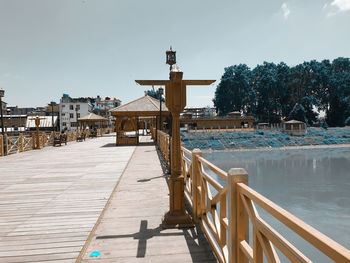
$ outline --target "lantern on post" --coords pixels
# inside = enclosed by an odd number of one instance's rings
[[[171,46],[170,45],[170,50],[166,51],[166,64],[170,65],[170,69],[171,71],[171,66],[175,64],[176,64],[176,51],[173,51]]]

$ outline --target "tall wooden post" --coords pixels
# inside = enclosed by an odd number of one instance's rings
[[[39,129],[40,123],[40,119],[38,116],[36,119],[35,117],[36,133],[36,145],[35,149],[40,149],[40,138]]]
[[[4,156],[4,148],[3,137],[4,136],[0,135],[0,156]]]
[[[193,211],[194,221],[197,223],[199,220],[201,213],[200,201],[200,197],[198,192],[198,188],[200,185],[200,166],[198,162],[198,157],[202,157],[202,153],[201,150],[196,148],[192,152],[192,186],[193,206]],[[226,211],[226,206],[225,209]]]
[[[169,80],[136,80],[137,83],[141,85],[161,85],[165,86],[165,91],[166,105],[171,114],[172,118],[171,155],[171,175],[169,181],[169,188],[170,193],[169,198],[169,212],[164,215],[163,226],[167,228],[176,227],[188,227],[193,226],[192,220],[185,209],[184,200],[184,178],[181,173],[181,149],[180,126],[180,114],[184,109],[186,105],[186,85],[207,85],[212,84],[216,80],[183,80],[183,73],[176,64],[171,66],[171,68]]]
[[[245,240],[249,241],[249,225],[248,216],[244,208],[244,206],[237,188],[237,183],[243,183],[248,185],[248,175],[245,169],[239,168],[231,168],[228,173],[228,221],[229,223],[227,245],[228,243],[228,262],[247,262],[246,258],[239,246],[241,241]]]

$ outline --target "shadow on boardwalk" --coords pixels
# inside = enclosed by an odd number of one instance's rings
[[[169,170],[164,159],[151,141],[146,144],[142,143],[136,149],[102,217],[100,222],[82,254],[82,262],[170,262],[217,262],[208,242],[199,226],[188,229],[163,229],[161,225],[163,216],[169,209],[169,191],[168,186]],[[97,257],[89,256],[96,250],[102,254]]]
[[[153,229],[147,229],[148,221],[146,220],[141,220],[139,232],[133,233],[134,234],[117,235],[97,236],[96,239],[111,239],[128,238],[132,238],[139,241],[138,242],[136,258],[144,258],[146,254],[147,246],[147,241],[153,237],[182,236],[185,238],[189,251],[191,256],[192,262],[196,262],[211,261],[216,262],[215,257],[211,250],[204,251],[207,252],[199,255],[198,251],[199,251],[204,247],[208,247],[208,243],[204,236],[204,235],[199,226],[194,227],[196,228],[182,229],[181,232],[171,233],[167,233],[163,232],[163,227],[159,226]]]

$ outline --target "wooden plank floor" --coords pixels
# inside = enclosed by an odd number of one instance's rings
[[[75,262],[82,248],[131,156],[134,151],[135,147],[114,147],[115,137],[111,136],[105,136],[79,143],[73,142],[66,146],[56,147],[48,147],[41,150],[30,151],[0,158],[0,263],[29,262]]]
[[[169,206],[168,186],[154,145],[140,146],[136,149],[107,207],[101,220],[87,245],[86,251],[82,255],[82,262],[88,263],[97,262],[111,263],[116,262],[120,263],[149,262],[217,262],[206,239],[198,227],[190,229],[162,229],[160,225],[162,217],[168,210]],[[102,254],[97,257],[90,257],[91,253],[96,250]]]

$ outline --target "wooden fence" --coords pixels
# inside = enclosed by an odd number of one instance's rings
[[[290,229],[295,233],[335,262],[350,263],[350,251],[266,198],[248,186],[248,174],[243,168],[231,168],[227,173],[203,158],[200,150],[195,148],[192,152],[182,146],[182,173],[185,179],[185,197],[193,211],[194,221],[200,224],[215,254],[220,262],[231,263],[251,262],[262,263],[264,256],[268,262],[281,262],[276,252],[276,248],[292,262],[313,262],[308,258],[290,242],[259,216],[256,206],[258,206]],[[166,144],[170,141],[159,138],[158,143],[160,148],[169,149],[169,145],[161,146],[162,143]],[[252,247],[249,242],[249,221],[252,227]],[[222,179],[217,181],[216,177]]]
[[[169,164],[170,156],[169,149],[170,139],[169,135],[159,130],[158,129],[157,135],[157,139],[160,150],[162,153],[167,163]]]
[[[18,136],[9,136],[5,135],[4,138],[0,134],[0,156],[4,156],[4,149],[6,149],[7,154],[12,154],[30,150],[43,148],[49,146],[53,146],[55,136],[59,136],[61,134],[58,132],[53,132],[49,133],[41,132],[39,134],[39,145],[37,145],[37,140],[36,133],[32,133],[31,135],[25,135],[21,134]],[[82,131],[68,131],[66,133],[67,142],[69,142],[77,140],[77,137],[81,135]],[[113,132],[113,128],[104,128],[102,129],[98,129],[97,134],[101,136],[104,134]],[[84,132],[86,137],[89,137],[90,134],[90,130],[85,130]]]

